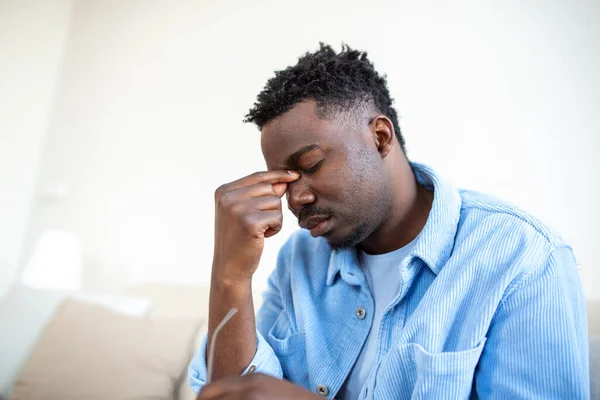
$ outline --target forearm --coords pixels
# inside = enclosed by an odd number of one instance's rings
[[[219,272],[220,268],[213,268],[213,272],[210,292],[208,342],[207,357],[213,344],[212,337],[215,329],[231,308],[238,308],[237,314],[220,330],[215,344],[212,381],[223,378],[240,375],[247,367],[255,355],[257,343],[256,332],[256,326],[251,286],[251,280],[234,281],[225,277]]]

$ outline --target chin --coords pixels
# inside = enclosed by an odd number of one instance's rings
[[[326,239],[333,251],[340,251],[353,248],[360,243],[365,240],[368,236],[368,230],[365,223],[365,225],[360,225],[356,227],[352,227],[349,232],[344,235],[336,235],[331,231],[332,235],[326,235]]]

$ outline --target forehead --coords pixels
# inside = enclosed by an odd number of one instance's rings
[[[315,144],[324,150],[333,146],[339,146],[341,141],[348,140],[350,135],[343,135],[347,128],[342,118],[324,118],[318,116],[316,101],[306,101],[297,104],[290,110],[274,119],[264,126],[261,131],[261,144],[263,155],[269,169],[285,167],[289,156],[306,146]]]

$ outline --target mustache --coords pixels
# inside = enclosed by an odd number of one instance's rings
[[[317,206],[311,206],[303,209],[298,213],[298,221],[305,221],[309,218],[315,216],[330,216],[336,211],[331,208],[324,208]]]

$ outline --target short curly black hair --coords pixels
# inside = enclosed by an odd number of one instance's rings
[[[373,102],[377,111],[387,116],[392,122],[398,140],[405,152],[405,142],[398,123],[398,117],[388,90],[386,76],[380,76],[367,56],[367,52],[355,50],[344,44],[339,54],[331,46],[320,42],[320,50],[300,56],[297,64],[276,72],[274,77],[269,79],[264,89],[260,92],[254,105],[245,117],[244,122],[254,122],[260,129],[271,120],[288,111],[296,104],[308,99],[315,100],[319,108],[326,113],[331,109],[338,111],[348,110]]]

